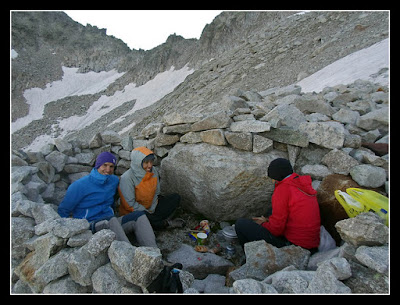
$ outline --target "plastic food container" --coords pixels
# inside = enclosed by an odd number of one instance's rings
[[[206,241],[207,237],[207,234],[205,233],[198,233],[197,236],[197,241],[198,245],[204,245]]]

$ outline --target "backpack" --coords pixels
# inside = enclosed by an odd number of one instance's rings
[[[148,292],[167,293],[183,293],[182,283],[181,283],[179,275],[180,270],[184,267],[179,263],[175,263],[174,265],[170,266],[164,266],[163,270],[160,273],[157,277],[147,288]]]

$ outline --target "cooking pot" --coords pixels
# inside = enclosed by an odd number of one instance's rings
[[[227,242],[231,242],[231,243],[236,241],[237,239],[236,231],[234,226],[227,226],[223,228],[222,233],[224,237]]]

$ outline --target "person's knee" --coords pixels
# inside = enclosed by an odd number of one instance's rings
[[[169,204],[173,209],[173,210],[177,209],[180,204],[181,198],[181,196],[180,195],[176,193],[173,193],[166,196],[166,199]]]
[[[94,228],[95,228],[94,230],[92,229],[93,234],[94,233],[104,229],[109,229],[109,221],[105,220],[102,220],[94,224]]]
[[[240,218],[236,220],[235,224],[235,228],[236,232],[241,231],[243,227],[247,224],[248,220],[249,219],[242,218]]]
[[[244,218],[240,218],[236,220],[235,224],[235,228],[236,234],[241,245],[243,248],[244,244],[248,241],[247,235],[249,219]]]
[[[109,220],[109,224],[110,226],[113,225],[120,224],[120,223],[117,218],[118,217],[113,217]]]
[[[175,193],[171,194],[171,197],[172,201],[176,202],[176,206],[178,206],[179,205],[181,200],[181,196],[179,195],[180,194]]]

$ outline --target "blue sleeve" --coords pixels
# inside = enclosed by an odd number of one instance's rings
[[[73,183],[69,187],[63,200],[60,204],[58,208],[58,214],[62,217],[69,217],[73,212],[76,206],[80,203],[82,196],[82,192],[79,192],[79,187],[78,183]]]

